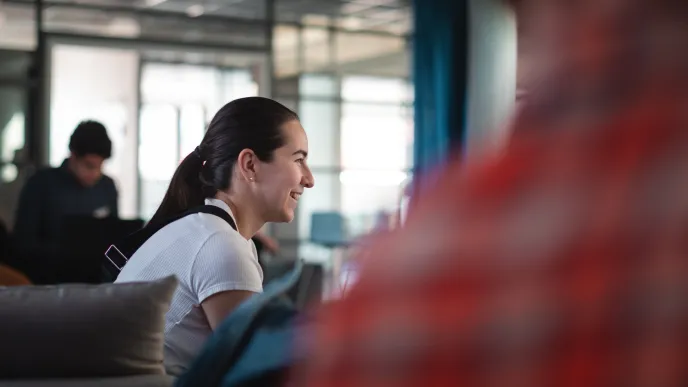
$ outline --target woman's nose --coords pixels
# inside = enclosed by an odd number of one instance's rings
[[[301,185],[305,187],[306,188],[313,188],[314,186],[314,177],[310,170],[307,170],[305,174],[302,177]]]

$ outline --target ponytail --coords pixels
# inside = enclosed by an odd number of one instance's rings
[[[154,223],[159,222],[171,217],[182,213],[190,209],[204,204],[205,196],[200,174],[203,167],[203,162],[198,147],[196,150],[187,156],[181,163],[175,171],[165,195],[159,207],[151,219],[149,223]]]

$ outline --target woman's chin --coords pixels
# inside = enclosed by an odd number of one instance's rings
[[[294,210],[290,209],[286,209],[280,213],[276,220],[273,220],[273,222],[286,223],[290,223],[294,220],[295,214]]]

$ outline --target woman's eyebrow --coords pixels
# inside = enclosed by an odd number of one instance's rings
[[[308,156],[308,152],[303,150],[297,150],[292,154],[293,156],[296,155],[300,154],[301,155],[305,158],[309,157]]]

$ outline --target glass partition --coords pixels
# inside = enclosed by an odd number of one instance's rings
[[[198,65],[159,63],[152,62],[142,65],[141,82],[141,92],[142,106],[140,118],[139,148],[139,176],[141,187],[139,194],[140,216],[145,219],[150,219],[161,202],[173,174],[180,162],[200,144],[205,133],[206,127],[216,112],[226,103],[234,99],[258,94],[258,86],[249,71],[244,69],[232,69]]]
[[[301,257],[320,260],[327,255],[319,248],[310,244],[312,218],[319,213],[340,213],[346,223],[344,239],[354,239],[371,231],[396,211],[403,185],[409,177],[412,163],[413,126],[411,89],[407,80],[402,78],[363,76],[336,76],[324,74],[305,74],[300,77],[299,88],[299,113],[304,127],[309,137],[309,162],[316,181],[314,188],[306,191],[301,200],[298,211],[298,236],[302,243],[298,253]]]
[[[79,123],[84,120],[95,120],[101,122],[106,128],[113,144],[112,158],[105,163],[104,172],[114,179],[118,187],[120,216],[126,218],[137,217],[137,182],[136,175],[130,172],[135,168],[136,158],[135,145],[137,141],[137,128],[139,55],[136,49],[106,48],[77,45],[55,44],[51,51],[50,102],[49,164],[58,167],[69,154],[68,144],[71,134]]]

